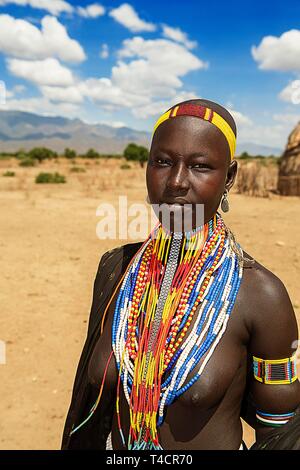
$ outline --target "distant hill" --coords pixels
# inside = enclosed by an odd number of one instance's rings
[[[79,153],[83,153],[92,148],[101,153],[121,153],[129,142],[132,142],[149,147],[151,138],[151,133],[134,130],[127,127],[121,127],[117,128],[102,124],[89,124],[85,123],[79,119],[72,119],[56,116],[43,116],[32,113],[17,111],[0,111],[0,152],[6,151],[13,152],[20,149],[29,150],[34,147],[41,146],[47,147],[58,152],[63,152],[66,147],[73,148]],[[265,156],[272,155],[280,156],[282,153],[282,149],[265,146],[253,143],[238,143],[237,148],[237,155],[246,152],[252,155],[261,155]]]
[[[283,153],[283,149],[276,147],[271,147],[253,143],[245,142],[247,143],[238,143],[237,146],[236,155],[240,155],[241,153],[246,152],[250,155],[252,155],[271,156],[269,155],[279,156]]]
[[[28,150],[34,147],[41,146],[47,147],[61,153],[66,147],[75,149],[79,153],[86,152],[89,148],[93,148],[101,153],[121,153],[129,142],[133,142],[148,147],[150,144],[150,133],[142,132],[125,127],[116,128],[102,124],[87,124],[79,119],[70,119],[62,117],[58,117],[42,116],[31,113],[18,111],[0,111],[0,152],[7,151],[16,151],[20,149]]]

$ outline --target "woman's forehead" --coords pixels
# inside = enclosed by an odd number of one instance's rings
[[[166,120],[157,129],[154,134],[151,146],[151,150],[168,150],[172,153],[184,155],[207,152],[212,155],[227,155],[229,152],[228,144],[222,132],[215,126],[209,122],[203,120],[196,117],[188,116],[178,116],[178,117]]]

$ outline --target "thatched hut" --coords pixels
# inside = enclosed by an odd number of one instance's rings
[[[273,161],[267,161],[270,159],[256,159],[252,157],[248,160],[239,160],[238,165],[237,181],[235,187],[238,193],[244,194],[257,197],[269,197],[271,192],[276,192],[278,179],[278,164]]]
[[[300,121],[296,127],[289,136],[287,145],[282,157],[279,172],[278,186],[278,190],[280,194],[285,195],[300,196]]]

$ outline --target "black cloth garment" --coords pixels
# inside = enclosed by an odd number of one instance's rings
[[[295,411],[294,415],[289,421],[289,422],[273,430],[269,433],[262,439],[254,443],[250,449],[251,450],[300,450],[300,406],[298,406]]]
[[[122,275],[125,271],[130,261],[143,243],[139,242],[125,245],[114,249],[104,254],[101,259],[98,268],[94,284],[92,305],[89,318],[87,337],[81,354],[75,377],[70,406],[67,415],[63,433],[61,448],[63,450],[82,449],[90,450],[88,449],[104,450],[106,446],[106,441],[111,429],[115,400],[113,394],[104,388],[100,403],[90,420],[70,437],[71,430],[75,428],[87,417],[92,406],[96,402],[99,391],[89,383],[87,373],[89,360],[100,335],[100,330],[103,312],[114,291],[114,290]]]

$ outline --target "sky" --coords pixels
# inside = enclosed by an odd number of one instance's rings
[[[0,0],[0,110],[21,110],[46,115],[57,115],[80,119],[89,123],[105,123],[116,127],[125,126],[150,132],[157,118],[171,106],[186,99],[203,98],[218,102],[231,112],[237,122],[239,143],[249,142],[283,149],[290,133],[300,118],[300,0],[246,1],[209,1],[195,0],[162,2],[161,0],[123,2],[111,0],[96,2],[89,0]]]

